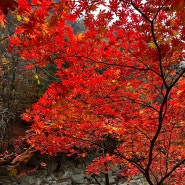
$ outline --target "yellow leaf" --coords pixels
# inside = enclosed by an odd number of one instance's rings
[[[27,23],[29,22],[29,18],[25,17],[23,17],[24,22]]]
[[[182,93],[182,90],[178,90],[177,93],[178,95]]]
[[[38,81],[39,77],[37,74],[33,77],[35,77],[35,79],[37,79]]]
[[[40,80],[37,80],[37,84],[40,85]]]
[[[154,42],[150,42],[149,45],[150,48],[156,48],[156,46]]]
[[[174,30],[173,31],[173,36],[177,36],[178,35],[178,31]]]
[[[113,130],[116,131],[119,129],[116,127],[112,127]]]
[[[22,18],[20,15],[17,15],[17,19],[19,22]]]
[[[11,170],[9,173],[10,176],[12,177],[17,175],[17,169],[14,168],[12,169]]]
[[[66,116],[63,115],[60,117],[62,121],[66,120]]]

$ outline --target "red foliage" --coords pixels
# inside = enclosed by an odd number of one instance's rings
[[[77,2],[66,0],[56,3],[51,0],[34,2],[36,6],[32,7],[27,4],[28,8],[23,10],[21,2],[18,9],[22,17],[22,25],[17,29],[17,33],[10,39],[10,43],[18,47],[20,55],[28,60],[33,59],[38,65],[45,66],[49,62],[55,62],[58,69],[56,74],[62,82],[52,84],[32,109],[23,114],[23,119],[33,123],[27,134],[27,140],[29,144],[44,153],[54,155],[58,152],[64,152],[70,155],[76,153],[83,156],[86,150],[102,148],[108,153],[96,159],[88,168],[88,173],[95,173],[105,170],[101,165],[112,164],[124,166],[128,165],[127,175],[131,176],[141,172],[150,185],[166,182],[179,184],[185,180],[183,175],[184,171],[185,153],[184,140],[185,136],[184,123],[185,116],[184,112],[185,100],[183,99],[185,91],[185,81],[184,77],[185,69],[183,61],[185,43],[184,36],[185,8],[183,0],[164,0],[133,1],[129,0],[93,1],[81,1]],[[84,21],[87,28],[87,32],[74,35],[71,26],[65,22],[73,21],[85,12]],[[108,136],[115,141],[114,146],[106,146]],[[56,55],[54,61],[48,61],[48,57]],[[24,30],[24,35],[20,35],[20,30]],[[98,6],[106,8],[99,11]],[[97,15],[92,14],[97,9]],[[108,165],[106,170],[110,170]]]

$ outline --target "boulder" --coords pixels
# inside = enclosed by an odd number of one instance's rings
[[[72,177],[72,183],[75,184],[84,184],[85,182],[85,174],[81,173],[83,174],[78,174],[72,175],[71,179]]]

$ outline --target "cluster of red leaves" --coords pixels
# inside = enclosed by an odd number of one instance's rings
[[[9,8],[12,12],[13,11],[15,10],[17,6],[17,2],[14,0],[3,0],[1,1],[0,2],[0,23],[4,28],[6,20],[5,16],[8,14]]]
[[[185,159],[185,148],[183,141],[185,137],[184,122],[185,116],[184,112],[185,100],[183,99],[185,91],[184,67],[179,68],[179,64],[183,61],[185,42],[184,37],[185,5],[183,0],[139,1],[124,0],[96,1],[73,1],[65,0],[57,2],[50,0],[45,1],[37,0],[31,5],[22,0],[18,4],[19,8],[17,12],[21,15],[22,23],[17,29],[17,33],[10,39],[10,52],[14,45],[18,50],[19,54],[27,60],[34,60],[38,65],[45,66],[50,62],[55,63],[58,69],[56,74],[62,82],[52,84],[38,102],[34,104],[32,109],[23,114],[23,119],[33,123],[27,134],[27,140],[29,144],[44,153],[54,155],[58,152],[64,152],[70,155],[75,153],[84,156],[84,152],[91,148],[97,149],[102,147],[108,136],[116,140],[114,151],[110,151],[109,147],[104,147],[107,155],[96,160],[94,165],[89,166],[88,173],[96,173],[103,169],[97,167],[111,161],[117,165],[131,164],[128,175],[142,172],[150,184],[160,184],[168,178],[170,183],[172,179],[179,183],[184,180],[182,174],[184,173],[183,166]],[[72,28],[67,22],[75,20],[84,13],[84,22],[87,28],[86,33],[74,34]],[[112,157],[107,153],[113,153],[117,157]],[[106,8],[102,10],[98,10],[102,6]],[[93,13],[98,12],[96,17]]]

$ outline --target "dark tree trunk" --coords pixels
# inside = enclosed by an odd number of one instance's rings
[[[109,182],[109,176],[107,172],[105,175],[105,185],[110,185]]]

